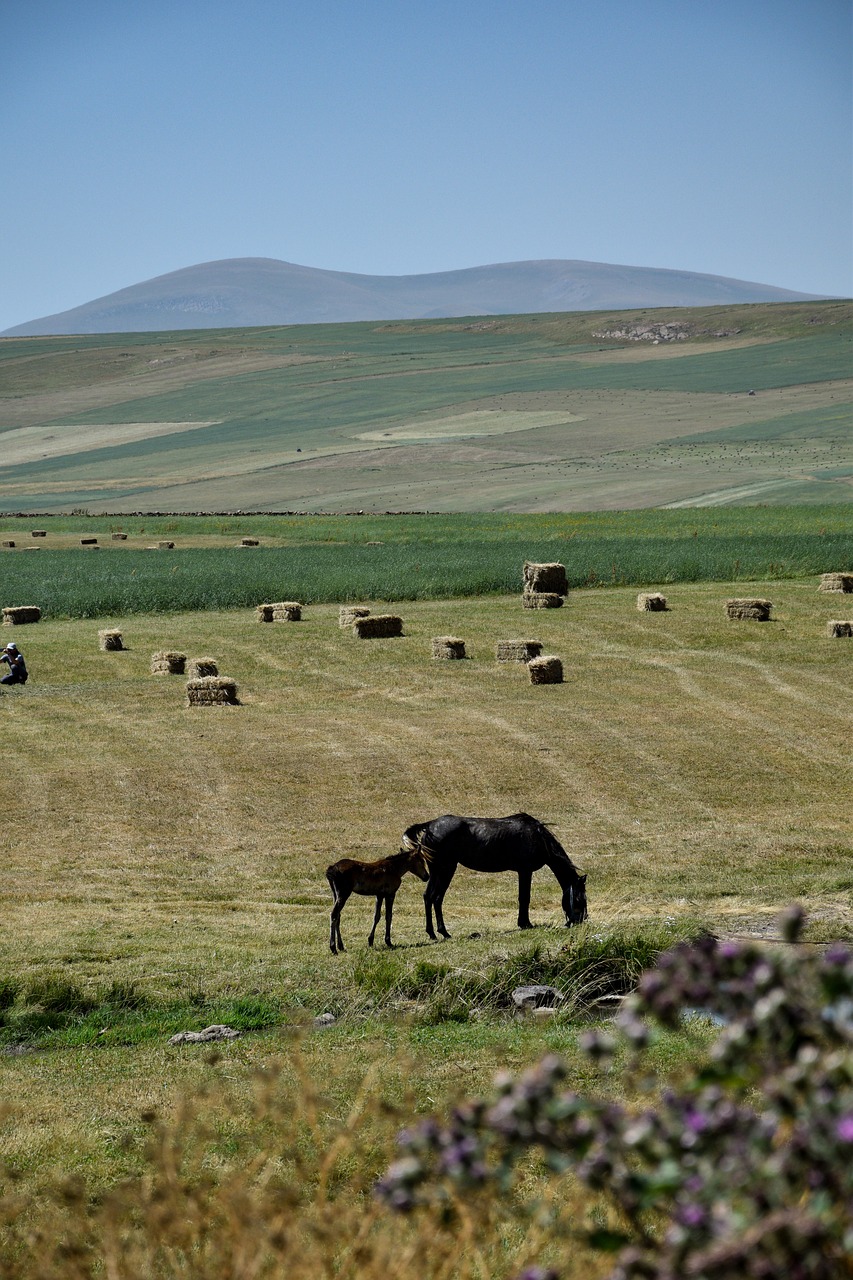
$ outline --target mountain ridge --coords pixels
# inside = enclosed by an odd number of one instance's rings
[[[59,313],[42,317],[3,330],[2,337],[245,327],[299,324],[454,318],[472,316],[722,305],[735,303],[819,300],[823,295],[801,293],[759,283],[694,272],[559,259],[499,263],[443,272],[381,276],[314,268],[270,258],[232,258],[196,264],[143,281]]]

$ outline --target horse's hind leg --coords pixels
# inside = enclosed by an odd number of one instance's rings
[[[520,870],[518,874],[518,911],[517,924],[520,929],[529,929],[533,927],[529,917],[529,908],[531,892],[532,871]]]
[[[373,947],[376,929],[381,916],[383,897],[382,893],[376,896],[376,904],[373,925],[368,937],[368,946]],[[386,907],[386,917],[387,915],[387,905]]]
[[[335,894],[335,901],[330,916],[330,949],[333,955],[345,951],[340,928],[340,915],[349,895],[344,896],[333,890]]]

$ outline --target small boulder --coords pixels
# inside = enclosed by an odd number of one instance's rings
[[[335,1015],[329,1012],[314,1017],[313,1022],[314,1027],[320,1029],[332,1026],[336,1023],[337,1019]]]
[[[195,1043],[234,1039],[240,1036],[241,1032],[221,1024],[214,1024],[199,1032],[187,1031],[177,1033],[169,1038],[169,1044],[176,1045],[184,1043]]]
[[[519,1011],[530,1011],[544,1007],[553,1008],[565,999],[564,994],[551,986],[536,984],[516,988],[512,993],[512,1002]]]

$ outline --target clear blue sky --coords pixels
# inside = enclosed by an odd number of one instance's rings
[[[315,267],[378,274],[420,273],[522,259],[570,258],[707,272],[817,293],[853,294],[851,191],[851,4],[844,0],[315,0],[0,0],[0,329],[61,310],[174,269],[219,258],[263,255]]]

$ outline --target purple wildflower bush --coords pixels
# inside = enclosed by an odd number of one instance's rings
[[[588,1246],[612,1254],[611,1280],[832,1280],[853,1275],[853,955],[847,948],[763,947],[705,938],[667,951],[645,975],[617,1021],[617,1036],[594,1030],[584,1037],[584,1050],[610,1069],[621,1037],[632,1047],[632,1079],[649,1104],[628,1106],[580,1095],[567,1087],[565,1064],[553,1054],[519,1076],[498,1078],[493,1098],[471,1100],[458,1107],[446,1124],[430,1119],[398,1138],[402,1153],[376,1188],[390,1208],[407,1214],[429,1204],[452,1213],[454,1201],[472,1193],[508,1192],[526,1153],[538,1150],[555,1178],[571,1175],[610,1205],[607,1226],[576,1230]],[[707,1059],[687,1083],[665,1091],[642,1068],[643,1053],[660,1028],[675,1028],[690,1014],[708,1015],[722,1026]],[[792,907],[782,919],[784,939],[796,944],[805,921],[801,909]],[[534,1267],[523,1276],[561,1280],[560,1272]]]

